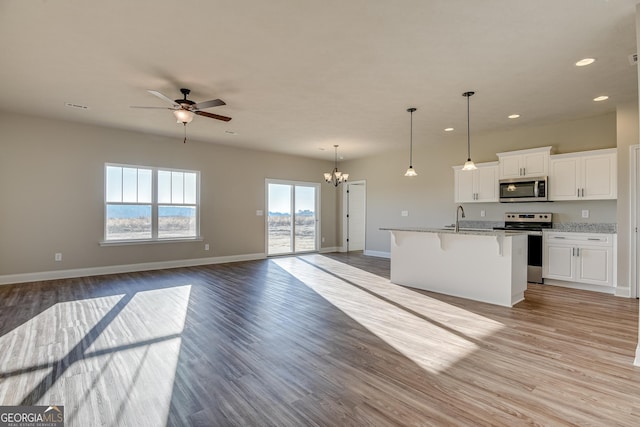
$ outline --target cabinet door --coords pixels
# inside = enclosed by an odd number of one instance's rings
[[[549,167],[549,175],[548,179],[549,191],[549,200],[578,200],[579,183],[577,182],[579,167],[579,158],[563,158],[561,159],[551,159]]]
[[[616,156],[614,155],[591,156],[583,158],[582,169],[582,184],[584,191],[583,199],[615,199],[617,196],[617,181]]]
[[[534,153],[523,155],[521,163],[522,167],[524,176],[532,177],[543,176],[548,176],[548,153]]]
[[[610,248],[588,247],[582,247],[578,249],[577,263],[576,280],[580,282],[599,285],[603,285],[612,286],[612,251]]]
[[[476,199],[477,202],[499,202],[498,193],[498,166],[491,166],[489,167],[482,167],[477,169],[475,178],[476,178],[475,187],[477,196]]]
[[[460,169],[455,170],[455,192],[454,197],[455,203],[466,203],[475,201],[474,198],[475,189],[474,188],[474,178],[477,171],[463,171]]]
[[[574,248],[570,246],[560,245],[555,245],[549,242],[544,250],[543,269],[543,277],[548,278],[561,280],[574,281],[575,277],[573,265],[574,252]]]
[[[500,158],[500,178],[516,178],[521,176],[522,167],[521,162],[522,155],[517,155],[513,156],[505,156]]]

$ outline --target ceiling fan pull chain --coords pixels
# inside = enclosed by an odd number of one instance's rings
[[[186,123],[183,123],[184,131],[184,139],[183,144],[186,144]]]

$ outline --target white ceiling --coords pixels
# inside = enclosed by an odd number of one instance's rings
[[[591,116],[615,110],[616,104],[637,100],[637,68],[629,64],[627,56],[635,52],[635,0],[402,0],[248,0],[244,1],[164,0],[0,0],[0,39],[2,43],[0,74],[0,109],[171,136],[181,143],[183,126],[176,123],[170,111],[131,109],[131,105],[166,106],[146,89],[158,90],[173,99],[181,97],[179,87],[191,88],[194,102],[222,98],[228,105],[205,110],[234,118],[228,123],[197,116],[187,128],[189,139],[333,160],[333,144],[339,144],[341,157],[351,159],[409,145],[409,107],[419,108],[414,114],[414,145],[439,145],[466,136],[466,99],[460,95],[469,89],[477,92],[471,99],[471,133]],[[589,67],[577,68],[574,63],[585,56],[598,59]],[[602,93],[611,96],[608,101],[596,103],[591,100]],[[88,106],[88,111],[63,106],[67,102]],[[519,120],[506,119],[510,113],[522,114]],[[442,131],[449,125],[457,129],[451,134]]]

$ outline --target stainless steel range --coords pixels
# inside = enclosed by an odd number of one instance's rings
[[[543,283],[542,272],[542,231],[552,227],[552,213],[512,213],[505,213],[505,223],[504,227],[496,227],[493,229],[508,230],[516,230],[528,233],[528,262],[527,281],[537,283]]]

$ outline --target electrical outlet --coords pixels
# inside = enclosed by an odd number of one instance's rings
[[[589,210],[585,209],[586,210],[582,210],[582,218],[589,218]]]
[[[480,216],[483,217],[487,216],[486,215],[486,211],[485,210],[481,210],[480,212]]]
[[[256,216],[263,216],[264,214],[263,210],[256,210]]]
[[[205,244],[204,246],[204,250],[207,251],[211,250],[210,249],[210,248],[209,244]]]
[[[409,216],[409,212],[407,210],[403,210],[402,212],[401,210],[401,216],[405,217]]]
[[[322,237],[321,240],[322,243],[325,243],[325,237]]]
[[[55,253],[54,258],[55,261],[58,262],[62,261],[62,253]]]

